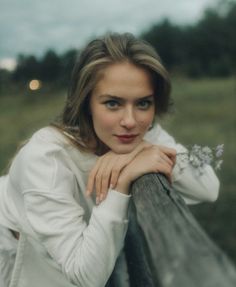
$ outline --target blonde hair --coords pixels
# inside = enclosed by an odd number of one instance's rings
[[[109,65],[119,62],[126,61],[145,69],[150,73],[154,87],[155,93],[155,99],[156,115],[159,116],[167,112],[170,102],[170,93],[171,87],[168,73],[162,63],[159,56],[152,46],[146,42],[136,37],[129,33],[122,34],[114,33],[109,33],[102,37],[91,41],[81,52],[74,67],[67,99],[62,115],[57,120],[54,125],[67,134],[74,144],[79,148],[83,150],[96,152],[101,147],[101,143],[95,133],[89,108],[90,98],[91,94],[99,79],[100,72]]]

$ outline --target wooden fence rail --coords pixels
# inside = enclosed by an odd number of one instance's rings
[[[130,221],[125,244],[125,250],[128,261],[128,267],[131,283],[131,287],[236,287],[236,270],[232,263],[226,256],[210,239],[197,222],[179,194],[173,190],[163,175],[159,174],[148,174],[138,179],[132,186],[133,200],[131,204]]]

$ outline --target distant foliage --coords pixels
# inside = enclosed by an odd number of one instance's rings
[[[154,46],[169,69],[186,74],[193,77],[206,76],[228,76],[236,73],[236,39],[235,35],[236,27],[236,1],[221,1],[215,9],[210,9],[206,10],[203,18],[196,24],[192,26],[178,26],[173,24],[167,19],[153,26],[147,31],[142,34],[142,38],[149,42]]]
[[[24,82],[29,81],[35,78],[45,82],[57,82],[63,85],[67,84],[69,80],[70,76],[75,60],[77,54],[77,50],[71,50],[60,56],[56,52],[52,50],[48,50],[41,59],[37,59],[34,55],[27,56],[21,55],[18,56],[18,62],[17,66],[15,70],[12,74],[12,80],[19,82]]]
[[[236,39],[235,35],[236,27],[236,1],[222,0],[215,9],[210,9],[206,10],[204,16],[197,24],[190,26],[179,26],[172,24],[167,18],[159,23],[155,24],[148,30],[142,33],[141,37],[152,44],[156,49],[160,55],[164,63],[170,71],[183,74],[192,77],[202,77],[207,76],[214,77],[223,76],[227,77],[236,73]],[[25,82],[35,78],[45,82],[57,82],[63,85],[67,85],[70,77],[77,54],[77,50],[70,50],[64,54],[59,56],[55,51],[49,49],[41,59],[39,59],[32,55],[27,56],[19,55],[17,68],[12,75],[12,80],[20,82]],[[9,76],[5,72],[0,72],[0,83]]]

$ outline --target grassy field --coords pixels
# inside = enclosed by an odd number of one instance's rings
[[[236,105],[236,80],[232,78],[226,79],[213,79],[191,80],[180,78],[173,78],[173,98],[175,103],[174,112],[162,120],[162,124],[175,136],[178,141],[186,145],[196,144],[212,146],[213,147],[219,144],[225,143],[224,162],[222,168],[218,173],[221,183],[220,197],[216,203],[210,204],[205,203],[190,208],[208,233],[221,248],[236,262],[236,166],[235,168],[236,156],[235,148],[236,142],[236,131],[235,133],[236,121],[235,111]],[[30,92],[27,88],[12,87],[0,91],[0,169],[3,174],[9,160],[14,154],[19,143],[28,137],[36,130],[45,125],[55,117],[62,107],[65,99],[66,91],[53,89],[49,87],[43,87],[40,91],[34,92]]]

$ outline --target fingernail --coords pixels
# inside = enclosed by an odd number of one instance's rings
[[[100,203],[102,201],[104,197],[103,198],[103,194],[101,194],[99,198]]]
[[[87,197],[90,195],[90,191],[88,190],[87,189],[85,193]]]
[[[113,184],[110,184],[109,189],[113,189]]]

